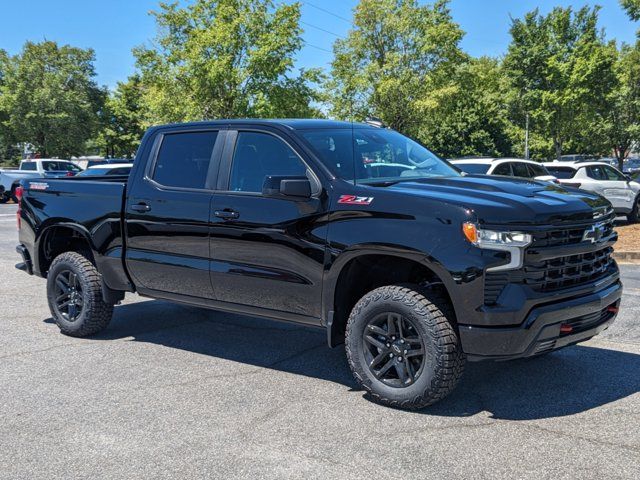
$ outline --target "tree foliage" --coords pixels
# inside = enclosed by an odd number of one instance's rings
[[[143,100],[151,122],[185,121],[212,118],[302,116],[314,116],[318,114],[311,104],[318,97],[311,84],[320,79],[318,70],[301,71],[297,76],[293,75],[294,57],[302,45],[299,3],[274,5],[271,0],[197,0],[183,8],[176,4],[160,3],[160,11],[154,13],[160,31],[153,47],[141,47],[134,50],[145,88]]]
[[[145,129],[143,122],[143,109],[142,105],[143,89],[140,77],[134,74],[125,82],[118,82],[116,90],[110,94],[106,101],[101,117],[101,127],[96,142],[102,153],[110,157],[124,157],[129,158],[134,155]]]
[[[508,108],[505,96],[507,82],[497,60],[485,57],[477,59],[469,59],[457,66],[448,85],[433,92],[419,128],[419,138],[433,150],[448,158],[464,156],[506,156],[511,154],[513,149],[512,140],[509,133]]]
[[[574,12],[571,8],[556,7],[545,17],[536,10],[527,14],[524,18],[514,20],[511,29],[512,40],[504,61],[506,73],[517,92],[517,103],[521,113],[529,113],[534,130],[552,140],[555,154],[559,158],[564,147],[571,139],[583,136],[592,119],[606,107],[604,100],[615,82],[612,66],[615,61],[615,44],[605,42],[602,33],[597,28],[597,8],[590,9],[586,7]]]
[[[105,94],[94,82],[94,52],[90,49],[86,50],[65,45],[59,46],[56,42],[45,41],[41,43],[27,42],[20,54],[6,59],[0,93],[2,105],[0,109],[5,112],[6,117],[3,122],[3,127],[13,141],[31,143],[42,156],[67,156],[83,153],[85,143],[94,133],[97,126],[97,114]]]
[[[636,21],[640,21],[640,0],[620,0],[620,3],[627,13],[632,20]]]
[[[415,0],[361,0],[354,10],[353,28],[346,39],[336,41],[334,45],[334,58],[331,68],[331,80],[328,85],[332,103],[332,114],[340,118],[363,119],[367,117],[378,117],[394,129],[416,136],[422,127],[426,111],[433,108],[433,96],[446,82],[464,56],[458,45],[463,35],[460,28],[451,18],[447,1],[438,1],[432,5],[421,5]]]

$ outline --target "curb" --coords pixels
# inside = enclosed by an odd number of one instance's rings
[[[640,252],[636,251],[614,251],[613,256],[618,262],[625,263],[640,264]]]

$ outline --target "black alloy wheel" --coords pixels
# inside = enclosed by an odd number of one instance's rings
[[[425,360],[425,350],[423,342],[416,328],[410,320],[397,313],[389,312],[375,316],[367,325],[364,331],[362,344],[366,361],[370,370],[374,376],[388,386],[399,388],[408,386],[414,383],[423,371]]]
[[[63,318],[69,322],[75,322],[81,314],[84,304],[83,291],[77,275],[73,272],[69,270],[63,270],[58,273],[55,279],[55,285],[54,289],[55,299],[55,308]]]

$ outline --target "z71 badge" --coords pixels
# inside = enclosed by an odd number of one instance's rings
[[[373,201],[375,197],[368,197],[352,195],[340,195],[338,202],[339,204],[358,205],[370,205]]]

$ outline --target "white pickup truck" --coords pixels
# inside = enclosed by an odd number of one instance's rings
[[[57,178],[67,176],[74,176],[83,170],[72,162],[67,160],[53,159],[35,159],[33,160],[22,160],[18,169],[0,169],[0,203],[5,203],[11,199],[16,201],[15,194],[15,188],[23,178],[43,177],[44,178]]]

